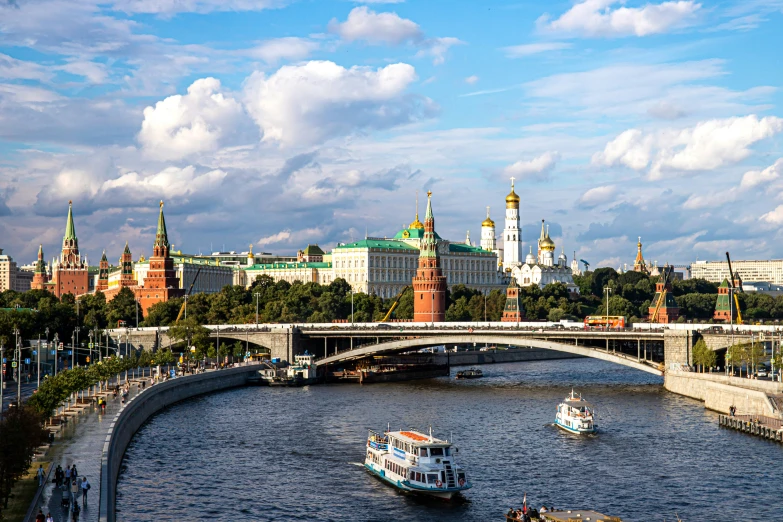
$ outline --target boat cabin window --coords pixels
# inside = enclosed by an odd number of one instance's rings
[[[430,448],[430,452],[431,456],[442,456],[444,455],[443,448]]]
[[[461,480],[465,480],[466,476],[467,475],[463,472],[458,472],[458,481]]]
[[[435,484],[436,483],[438,479],[438,475],[436,474],[427,474],[427,483],[431,484]]]
[[[445,454],[445,456],[450,456],[451,452],[450,453],[450,448],[446,447],[448,448],[444,448]]]
[[[419,453],[418,453],[420,457],[427,457],[427,449],[425,448],[419,448]]]

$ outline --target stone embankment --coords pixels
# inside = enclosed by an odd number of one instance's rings
[[[725,376],[721,374],[702,373],[667,370],[664,379],[664,386],[668,391],[703,401],[706,408],[722,413],[727,414],[731,406],[735,407],[738,413],[751,415],[764,415],[772,417],[783,417],[777,398],[783,391],[783,384],[774,382]]]
[[[102,449],[100,479],[100,522],[115,522],[116,484],[123,456],[127,447],[136,431],[154,414],[173,404],[196,396],[246,385],[249,377],[261,369],[261,365],[254,364],[173,379],[155,385],[144,390],[131,399],[116,415],[109,429]]]

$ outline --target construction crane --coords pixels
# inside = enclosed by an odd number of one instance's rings
[[[405,292],[411,288],[410,286],[405,286],[401,292],[398,295],[395,301],[390,308],[384,317],[381,322],[387,322],[390,318],[393,312],[397,307],[401,299]]]
[[[661,307],[665,302],[667,291],[667,284],[668,276],[670,272],[669,270],[663,270],[663,286],[658,298],[655,309],[653,313],[650,317],[649,322],[653,323],[658,321],[658,317],[659,311]]]
[[[191,293],[196,282],[199,276],[202,267],[199,267],[190,286],[185,295],[185,298],[178,314],[175,324],[177,324],[183,315],[184,311],[185,311],[187,299]]]
[[[585,271],[589,271],[590,263],[585,260],[581,259],[580,258],[580,262],[583,263],[585,270]]]
[[[743,322],[738,298],[736,294],[737,287],[736,289],[734,282],[735,279],[733,270],[732,270],[729,252],[726,252],[728,267],[730,274],[730,288],[735,291],[731,291],[736,308],[737,314],[737,323],[742,324]]]

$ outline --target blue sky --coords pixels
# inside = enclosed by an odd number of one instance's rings
[[[414,217],[415,194],[432,190],[438,232],[451,240],[477,239],[488,205],[500,231],[510,176],[516,177],[527,244],[534,242],[540,218],[549,221],[557,247],[599,266],[634,262],[636,236],[643,237],[647,259],[675,263],[718,258],[728,249],[736,259],[783,257],[779,231],[783,218],[783,118],[780,107],[783,0],[650,2],[601,0],[543,2],[259,0],[0,0],[0,246],[22,263],[32,260],[41,242],[48,259],[59,253],[68,199],[73,199],[80,246],[94,263],[105,248],[110,259],[118,258],[127,239],[135,255],[151,253],[158,200],[165,200],[169,230],[176,247],[192,253],[221,249],[290,253],[312,241],[327,246],[368,235],[389,237]]]

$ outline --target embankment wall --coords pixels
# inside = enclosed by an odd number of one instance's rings
[[[105,440],[101,460],[100,497],[100,522],[115,522],[116,484],[123,456],[127,447],[136,431],[154,414],[173,404],[196,396],[246,385],[248,378],[260,369],[261,365],[249,365],[240,367],[177,378],[147,388],[132,398],[116,416],[110,427]]]
[[[729,413],[729,407],[734,406],[739,414],[778,416],[780,413],[769,399],[768,394],[778,394],[783,392],[783,384],[766,381],[758,381],[712,374],[705,374],[667,370],[664,379],[664,386],[668,391],[703,401],[706,408],[723,413]]]

